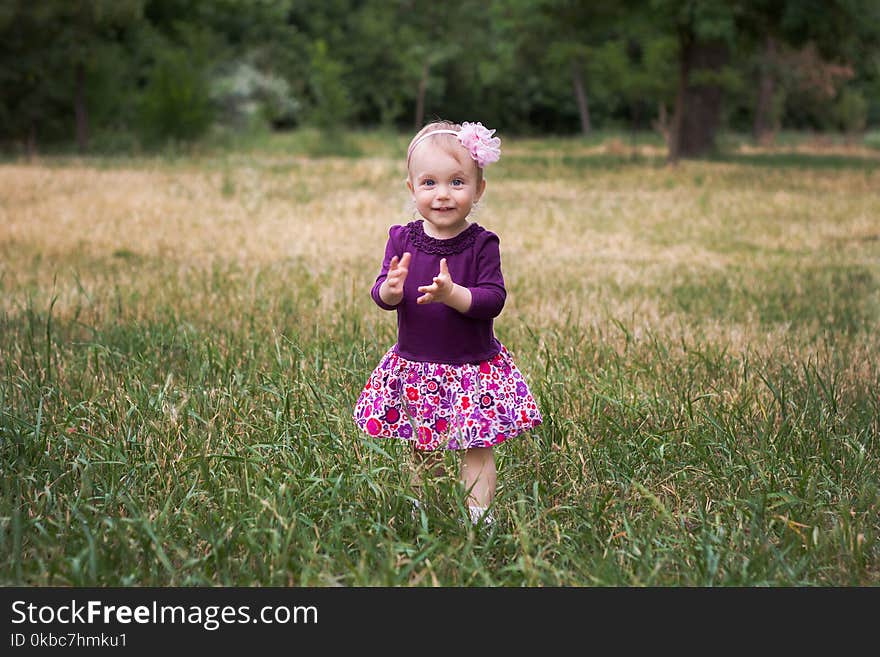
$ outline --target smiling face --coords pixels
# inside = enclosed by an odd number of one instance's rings
[[[438,135],[430,137],[419,144],[411,154],[407,184],[419,213],[425,220],[425,232],[430,236],[442,239],[454,237],[468,226],[467,218],[475,202],[482,196],[486,184],[476,163],[462,147],[456,143],[449,148],[449,144],[439,141],[444,137],[456,138],[450,135]]]

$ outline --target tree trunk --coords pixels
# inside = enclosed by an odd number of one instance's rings
[[[760,66],[760,75],[757,100],[755,108],[753,130],[753,139],[760,144],[766,144],[771,142],[776,129],[775,120],[773,116],[773,102],[775,90],[775,71],[777,55],[776,41],[772,36],[768,36],[766,41],[765,50]]]
[[[78,62],[75,67],[75,98],[76,136],[79,152],[84,153],[87,151],[89,138],[88,131],[88,117],[85,94],[85,68],[82,62]]]
[[[576,57],[572,61],[571,69],[573,86],[580,119],[582,133],[588,136],[591,132],[591,125],[588,100],[583,81],[583,76],[580,62]]]
[[[421,78],[419,82],[417,97],[417,102],[415,116],[415,130],[418,131],[424,126],[425,104],[425,99],[430,68],[427,60],[423,66]]]
[[[668,135],[668,161],[674,164],[680,159],[680,136],[682,132],[682,126],[685,101],[685,92],[689,77],[690,51],[692,41],[688,33],[680,33],[679,42],[681,51],[679,55],[679,74],[675,105],[672,122]]]
[[[31,118],[26,143],[26,150],[29,162],[37,156],[37,143],[36,120]]]
[[[722,88],[711,80],[694,80],[696,72],[717,73],[726,64],[728,55],[726,46],[721,42],[699,42],[687,35],[680,38],[681,47],[679,84],[669,159],[674,162],[681,158],[706,156],[715,149],[715,136],[720,125],[722,102]]]
[[[638,154],[637,145],[637,136],[641,117],[640,106],[640,102],[637,101],[632,103],[632,114],[630,124],[630,141],[632,152],[632,156],[634,157]]]
[[[651,124],[653,129],[661,135],[667,148],[671,148],[670,135],[670,128],[666,105],[661,100],[658,104],[658,110],[657,117]]]

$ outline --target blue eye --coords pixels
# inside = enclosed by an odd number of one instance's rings
[[[454,179],[452,182],[454,186],[459,186],[464,185],[464,181],[460,179]]]
[[[428,186],[432,186],[434,185],[434,181],[431,179],[425,179],[427,180],[423,181],[423,185]]]

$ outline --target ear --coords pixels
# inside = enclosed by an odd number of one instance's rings
[[[483,194],[486,188],[486,179],[482,178],[478,187],[474,200],[475,202],[479,201]]]
[[[406,184],[407,187],[410,193],[414,195],[414,187],[409,177],[407,177]]]

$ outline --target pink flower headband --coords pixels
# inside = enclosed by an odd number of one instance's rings
[[[440,129],[429,131],[418,138],[409,148],[407,156],[407,165],[409,163],[412,153],[418,144],[430,136],[438,134],[449,134],[456,135],[461,144],[481,168],[500,159],[500,138],[493,137],[495,130],[488,130],[479,122],[475,123],[463,122],[460,130]]]

